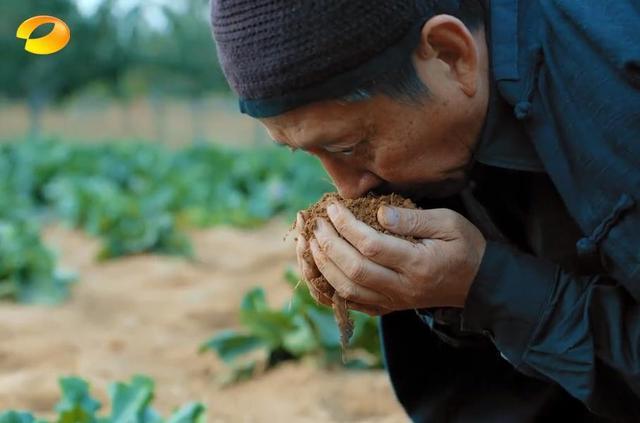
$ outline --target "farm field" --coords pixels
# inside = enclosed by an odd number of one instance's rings
[[[353,325],[348,352],[344,353],[333,309],[317,304],[297,274],[293,235],[283,240],[298,212],[336,188],[315,156],[275,147],[262,123],[243,114],[218,61],[210,20],[209,2],[201,0],[120,1],[100,0],[0,2],[2,28],[15,28],[0,39],[3,50],[3,66],[0,70],[0,423],[386,422],[407,422],[384,370],[376,319],[359,312],[349,312]],[[71,41],[55,54],[31,54],[14,30],[36,15],[63,21],[73,35]],[[38,26],[30,36],[39,39],[58,26]],[[346,311],[338,312],[344,329]]]
[[[60,376],[77,375],[87,379],[100,402],[106,403],[106,385],[115,380],[127,380],[134,374],[146,374],[156,380],[156,408],[164,413],[189,401],[199,401],[207,405],[207,422],[404,422],[406,418],[396,401],[385,373],[380,370],[352,371],[323,369],[307,361],[287,362],[251,380],[221,388],[215,379],[226,368],[213,353],[197,354],[197,346],[219,329],[238,326],[237,311],[243,292],[259,284],[265,288],[273,305],[285,303],[291,295],[291,289],[282,279],[283,270],[296,264],[292,240],[282,241],[289,224],[278,218],[260,229],[244,230],[220,227],[189,233],[200,263],[192,264],[179,258],[147,255],[132,256],[104,263],[94,261],[100,244],[83,233],[67,229],[61,225],[48,226],[43,235],[47,244],[58,251],[61,267],[74,269],[82,275],[67,302],[56,308],[3,304],[0,310],[0,409],[27,409],[42,417],[48,417],[59,397],[57,381]]]

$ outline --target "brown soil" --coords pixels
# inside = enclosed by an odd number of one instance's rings
[[[413,237],[395,235],[380,225],[377,218],[378,209],[384,205],[415,209],[416,205],[410,200],[396,194],[377,196],[370,195],[356,199],[345,199],[336,193],[327,193],[316,203],[302,212],[305,224],[300,233],[308,243],[314,236],[313,232],[317,218],[323,218],[330,222],[325,208],[333,202],[339,202],[347,207],[357,219],[383,233],[396,236],[414,242],[418,241]],[[346,348],[353,333],[353,322],[349,317],[347,303],[335,291],[323,275],[310,281],[321,290],[327,297],[332,298],[334,311],[337,323],[340,329],[343,348]],[[312,260],[311,252],[308,248],[304,253],[304,259]]]
[[[338,193],[326,193],[319,201],[307,209],[302,211],[305,222],[302,234],[307,241],[313,238],[313,233],[315,222],[317,218],[323,218],[329,221],[329,219],[326,211],[326,207],[333,202],[339,202],[348,208],[358,220],[385,234],[394,235],[407,240],[416,241],[415,238],[407,236],[399,236],[390,232],[380,225],[377,218],[377,213],[379,208],[384,205],[415,209],[416,205],[410,200],[396,194],[381,196],[368,195],[368,196],[356,199],[343,199]],[[308,258],[310,257],[311,252],[307,250]]]
[[[68,302],[55,308],[0,303],[0,410],[27,409],[44,418],[52,418],[51,411],[59,399],[58,378],[65,375],[78,375],[89,381],[99,400],[106,404],[106,388],[110,382],[129,379],[135,373],[147,374],[157,381],[155,406],[166,415],[177,405],[199,400],[208,405],[208,422],[362,422],[391,423],[408,421],[395,399],[384,371],[326,371],[304,361],[287,363],[249,381],[223,388],[215,380],[228,369],[214,354],[197,355],[198,346],[219,330],[238,327],[238,305],[244,293],[258,284],[266,288],[271,306],[280,307],[289,300],[292,291],[281,275],[287,267],[296,265],[293,244],[282,242],[280,236],[286,228],[284,223],[275,222],[259,230],[248,231],[226,228],[217,228],[192,234],[194,245],[203,264],[195,265],[176,258],[144,255],[100,264],[93,260],[99,244],[80,233],[59,227],[46,230],[46,242],[60,251],[63,268],[78,270],[81,277]]]

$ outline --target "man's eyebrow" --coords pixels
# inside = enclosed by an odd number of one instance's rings
[[[346,138],[348,138],[347,134],[337,134],[340,136],[336,136],[336,134],[330,134],[326,135],[320,134],[314,137],[310,137],[306,142],[300,144],[302,149],[303,148],[305,149],[313,147],[322,147],[340,143],[345,141]]]
[[[347,138],[347,134],[340,134],[337,137],[336,134],[317,134],[319,135],[312,136],[300,143],[298,147],[293,147],[288,144],[274,139],[273,142],[279,146],[286,147],[296,150],[301,149],[306,150],[310,148],[317,147],[322,147],[340,143],[345,141],[345,138]]]

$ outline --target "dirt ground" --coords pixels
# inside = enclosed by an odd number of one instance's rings
[[[81,277],[69,302],[58,308],[28,307],[6,304],[0,305],[0,410],[11,408],[28,409],[45,418],[59,399],[58,378],[64,375],[78,375],[88,380],[99,399],[104,402],[108,383],[117,380],[128,380],[134,374],[145,374],[155,378],[157,386],[156,407],[165,414],[178,405],[195,400],[201,401],[208,406],[208,422],[407,422],[406,418],[394,397],[386,375],[381,371],[354,372],[321,370],[309,363],[292,363],[283,365],[255,379],[222,389],[214,380],[225,368],[213,354],[197,355],[197,346],[218,330],[237,325],[236,312],[243,293],[253,286],[263,285],[274,305],[283,304],[289,297],[290,288],[283,281],[282,272],[295,261],[292,240],[283,243],[282,236],[288,226],[283,222],[274,222],[259,230],[248,231],[220,228],[194,233],[192,238],[202,264],[194,265],[175,258],[152,256],[138,256],[101,264],[92,260],[98,248],[96,242],[80,233],[57,227],[48,228],[45,237],[49,245],[58,249],[63,267],[78,271]]]

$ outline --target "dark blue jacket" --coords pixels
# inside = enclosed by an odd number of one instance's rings
[[[386,363],[397,396],[414,421],[493,422],[555,421],[640,421],[640,185],[640,0],[491,0],[488,31],[492,81],[491,105],[476,158],[479,173],[495,175],[477,179],[485,194],[477,196],[506,237],[490,237],[481,267],[473,284],[457,329],[474,342],[448,342],[429,313],[406,311],[382,317],[381,324]],[[522,205],[509,214],[512,203]]]

